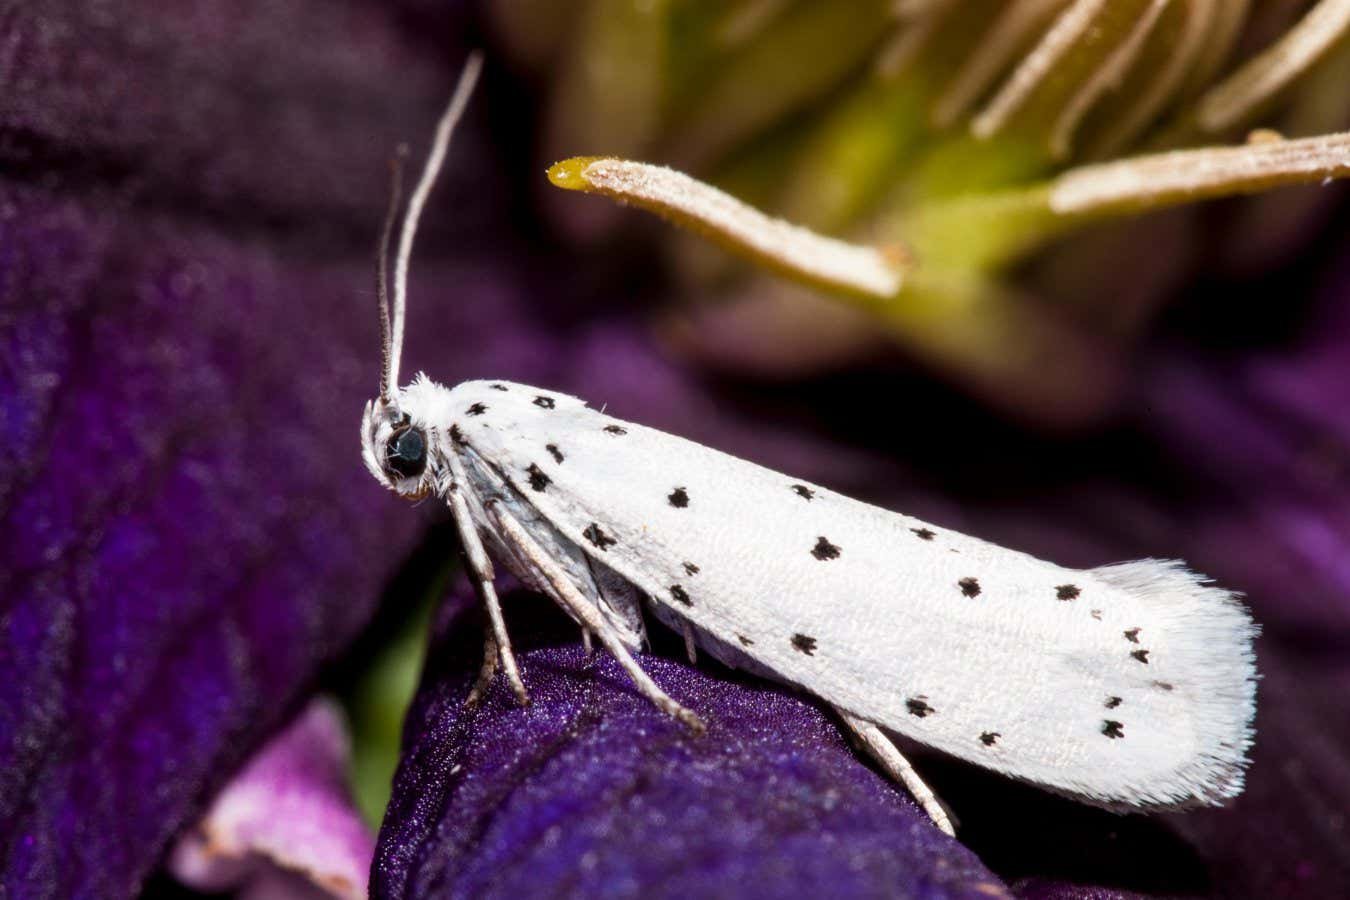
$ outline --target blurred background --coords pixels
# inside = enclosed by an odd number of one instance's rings
[[[1350,215],[1339,179],[1350,170],[1350,2],[1175,0],[739,0],[76,2],[33,0],[0,13],[0,815],[0,894],[28,897],[242,894],[253,896],[723,895],[1336,896],[1350,893],[1350,723],[1343,710],[1350,679],[1350,414]],[[864,765],[809,700],[704,662],[691,668],[669,635],[655,638],[653,674],[723,722],[702,745],[671,736],[541,599],[513,589],[506,600],[536,706],[518,711],[503,693],[471,715],[459,703],[478,665],[478,626],[443,509],[407,506],[373,484],[359,463],[359,412],[379,382],[372,253],[396,145],[420,158],[468,50],[486,50],[486,74],[430,203],[412,265],[406,369],[445,382],[500,377],[576,394],[608,410],[872,502],[1074,567],[1146,556],[1177,557],[1245,595],[1261,628],[1257,738],[1248,792],[1230,809],[1144,819],[1093,812],[937,759],[923,768],[963,822],[960,843],[937,840],[911,805]],[[863,296],[762,258],[690,213],[671,221],[549,184],[547,166],[571,156],[612,156],[668,165],[796,225],[884,252],[906,276],[890,296]],[[1066,208],[1065,192],[1081,186],[1118,190],[1111,201]],[[1146,160],[1184,150],[1169,169]]]
[[[505,3],[494,6],[492,21],[516,71],[527,73],[547,99],[540,162],[580,155],[629,157],[664,163],[722,187],[750,204],[826,233],[915,255],[920,277],[894,301],[861,309],[736,266],[723,252],[654,228],[671,282],[668,315],[657,321],[658,332],[669,349],[709,370],[778,381],[836,371],[864,361],[901,358],[969,394],[984,407],[1034,427],[1077,427],[1096,423],[1116,409],[1136,350],[1190,279],[1210,277],[1240,282],[1290,258],[1327,219],[1338,192],[1309,188],[1252,202],[1163,211],[1177,202],[1141,202],[1129,213],[1046,222],[1027,194],[1077,165],[1249,138],[1321,135],[1346,128],[1347,60],[1338,37],[1345,13],[1298,3],[1178,4],[962,3],[917,1],[814,4],[776,2],[585,5]],[[608,246],[636,220],[606,205],[542,196],[552,224],[580,247]]]

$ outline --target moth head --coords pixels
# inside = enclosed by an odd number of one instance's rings
[[[389,404],[380,398],[366,404],[362,428],[363,458],[369,471],[384,486],[411,500],[420,500],[433,490],[437,467],[434,463],[440,452],[435,429],[421,417],[402,407]]]
[[[377,255],[376,288],[383,359],[378,397],[367,404],[362,425],[363,457],[368,468],[379,482],[409,499],[419,499],[434,489],[435,462],[439,453],[434,416],[428,416],[425,407],[435,393],[434,386],[420,378],[407,389],[399,390],[399,370],[405,323],[408,265],[420,215],[447,153],[451,137],[469,99],[481,69],[482,56],[475,52],[469,57],[452,98],[440,120],[422,172],[403,214],[390,292],[390,245],[402,198],[402,168],[407,149],[401,145],[391,163],[391,186],[389,203],[380,236]]]

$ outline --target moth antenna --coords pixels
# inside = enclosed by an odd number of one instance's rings
[[[475,51],[468,57],[449,105],[438,123],[430,150],[420,177],[410,197],[403,221],[395,265],[389,358],[386,368],[386,381],[391,391],[397,389],[405,322],[407,273],[412,246],[420,216],[428,196],[443,164],[451,138],[472,94],[481,70],[483,60],[481,52]]]
[[[392,386],[390,380],[392,353],[392,329],[388,291],[388,272],[389,250],[394,225],[402,198],[403,166],[409,150],[406,144],[400,144],[390,161],[391,179],[388,204],[379,239],[376,264],[376,289],[379,315],[382,358],[379,397],[387,404],[392,402]]]

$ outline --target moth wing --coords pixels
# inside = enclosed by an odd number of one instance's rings
[[[1254,709],[1253,625],[1232,594],[1205,585],[1179,563],[1148,560],[1090,570],[1072,570],[864,503],[671,435],[603,415],[572,398],[554,394],[547,409],[518,397],[465,426],[466,440],[508,473],[542,472],[546,483],[520,487],[528,502],[562,534],[674,613],[747,655],[755,665],[865,719],[963,759],[1107,807],[1175,806],[1219,802],[1240,792]],[[511,384],[512,394],[536,390]]]

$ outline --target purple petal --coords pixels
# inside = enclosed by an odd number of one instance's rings
[[[312,701],[299,718],[274,738],[220,792],[202,821],[179,841],[172,854],[169,867],[181,881],[200,890],[217,892],[272,881],[289,872],[331,897],[364,898],[375,840],[355,809],[346,780],[351,752],[341,712],[331,701]]]
[[[21,450],[5,467],[0,658],[0,773],[0,852],[6,883],[39,893],[129,895],[216,783],[275,723],[324,661],[364,624],[386,570],[412,536],[416,523],[384,511],[368,515],[373,498],[343,447],[354,447],[350,422],[364,392],[356,328],[316,315],[358,274],[356,267],[288,268],[227,241],[111,213],[90,214],[38,191],[8,189],[7,201],[17,212],[4,237],[23,279],[7,299],[20,324],[6,336],[6,359],[17,360],[4,410]]]
[[[378,847],[372,891],[380,896],[518,896],[540,891],[590,896],[705,896],[730,892],[743,896],[1002,896],[1004,887],[970,852],[934,829],[913,803],[859,761],[832,719],[791,693],[768,685],[726,681],[726,673],[654,656],[642,657],[647,671],[678,700],[699,710],[711,726],[706,736],[692,737],[635,693],[617,664],[603,653],[587,659],[575,640],[575,628],[534,598],[517,592],[505,600],[510,607],[531,606],[533,631],[514,632],[533,702],[523,709],[497,685],[480,708],[467,713],[462,705],[477,662],[479,633],[463,600],[453,607],[444,641],[433,651],[432,668],[407,726],[408,746]]]
[[[157,206],[180,205],[187,210],[274,224],[290,222],[314,233],[361,225],[362,242],[382,208],[390,140],[409,139],[443,101],[451,69],[459,56],[451,47],[422,47],[397,15],[379,5],[293,0],[286,2],[164,4],[137,0],[112,11],[98,5],[36,0],[6,16],[0,28],[8,90],[0,104],[0,121],[7,132],[2,154],[7,178],[57,182],[94,196],[111,190],[155,198]],[[446,19],[464,4],[450,3],[439,18],[405,23],[456,31]]]
[[[369,257],[385,198],[384,159],[400,138],[425,134],[452,80],[459,54],[400,30],[393,12],[320,3],[256,4],[251,17],[224,5],[141,4],[116,10],[40,1],[0,19],[7,89],[0,104],[5,139],[0,142],[0,429],[0,892],[21,896],[128,896],[134,894],[180,830],[193,822],[217,788],[311,688],[320,666],[340,652],[370,616],[381,586],[416,537],[419,519],[381,495],[360,466],[355,423],[375,382],[377,358]],[[462,304],[489,300],[490,262],[453,295]],[[476,145],[469,130],[458,160],[470,167]]]

